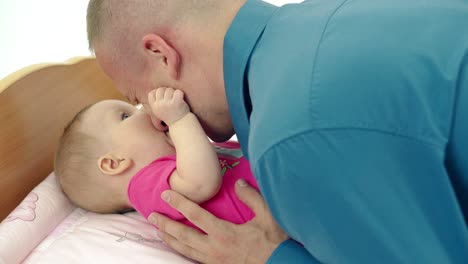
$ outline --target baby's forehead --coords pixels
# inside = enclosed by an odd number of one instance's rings
[[[86,114],[88,118],[93,116],[96,117],[103,117],[109,113],[110,112],[114,112],[119,110],[126,109],[133,107],[132,105],[122,101],[116,100],[103,100],[105,101],[100,101],[91,106],[88,110]]]
[[[85,129],[87,128],[98,127],[101,131],[106,129],[106,128],[112,120],[117,120],[112,116],[124,111],[131,111],[136,108],[132,105],[126,102],[117,100],[103,100],[105,101],[100,101],[89,107],[83,114],[81,119],[82,123],[82,127]]]
[[[105,129],[105,120],[109,117],[111,112],[118,110],[118,105],[116,102],[112,102],[109,100],[101,101],[96,103],[92,105],[84,112],[82,112],[80,120],[81,125],[80,125],[82,129],[87,130],[94,127],[98,126],[102,129]],[[85,131],[89,133],[93,131]]]
[[[93,108],[100,108],[104,110],[112,110],[117,108],[128,107],[132,107],[132,105],[126,102],[118,100],[102,100],[104,101],[100,101],[94,104]]]

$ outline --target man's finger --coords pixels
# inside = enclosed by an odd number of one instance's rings
[[[161,232],[163,231],[158,231],[158,236],[169,246],[181,254],[187,257],[202,263],[205,262],[205,255],[204,255],[199,251],[186,245],[186,244],[182,243],[179,241],[174,237],[167,233]]]
[[[200,231],[186,225],[170,219],[163,215],[157,214],[157,218],[158,228],[162,231],[169,234],[175,238],[182,243],[192,245],[203,245],[207,244],[208,240],[205,234],[201,233]],[[203,247],[198,249],[205,248]]]
[[[239,199],[247,205],[255,214],[256,215],[263,214],[267,208],[264,200],[257,190],[250,186],[245,180],[241,179],[236,182],[236,188],[235,186],[236,193]]]
[[[168,191],[163,192],[163,199],[167,201],[168,204],[182,214],[191,222],[206,233],[209,234],[212,232],[216,232],[219,225],[213,224],[218,221],[224,221],[217,218],[197,204],[188,199],[176,192],[171,190],[166,190]],[[168,195],[167,199],[164,199],[164,195]]]
[[[206,245],[208,244],[208,240],[207,236],[194,228],[190,227],[186,225],[173,220],[163,215],[155,213],[153,213],[149,216],[148,220],[152,223],[158,228],[160,232],[170,235],[183,244],[194,246],[195,249],[201,251],[206,250]]]

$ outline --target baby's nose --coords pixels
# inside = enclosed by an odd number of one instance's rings
[[[163,132],[167,132],[168,130],[168,126],[161,120],[155,117],[151,116],[151,121],[154,127],[159,130]]]

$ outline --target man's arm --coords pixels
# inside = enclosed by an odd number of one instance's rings
[[[239,252],[244,252],[241,256],[247,258],[269,254],[268,263],[368,263],[464,263],[468,253],[467,230],[445,171],[443,150],[434,145],[395,135],[375,131],[355,130],[317,131],[291,138],[265,153],[257,164],[256,169],[272,178],[266,184],[264,195],[267,199],[277,199],[269,205],[279,224],[305,247],[291,240],[283,241],[273,252],[259,245],[270,244],[268,231],[278,230],[272,218],[257,218],[243,225],[234,225],[218,219],[185,198],[172,192],[168,203],[204,230],[209,230],[207,236],[161,215],[152,214],[149,221],[160,227],[163,240],[184,255],[200,261],[239,258]],[[248,200],[252,203],[264,203],[260,196],[250,198],[240,190],[241,201]],[[269,213],[267,207],[257,206],[254,212],[258,216],[260,212]],[[254,247],[255,251],[239,250]]]
[[[314,131],[295,136],[274,146],[257,159],[252,154],[254,173],[258,179],[264,196],[278,224],[294,239],[298,240],[320,263],[464,263],[468,257],[468,235],[465,223],[444,166],[444,146],[379,131],[352,129],[331,129]]]
[[[218,159],[213,147],[209,141],[195,115],[191,113],[188,106],[184,100],[182,91],[169,88],[158,88],[148,94],[148,101],[152,109],[154,115],[165,122],[169,128],[169,133],[176,150],[176,158],[177,168],[171,175],[169,182],[172,189],[182,194],[193,201],[199,203],[203,202],[209,199],[217,193],[221,185],[222,179]]]

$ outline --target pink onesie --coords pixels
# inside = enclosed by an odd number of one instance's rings
[[[161,193],[166,190],[171,189],[169,182],[170,175],[176,168],[176,156],[168,156],[157,159],[150,164],[139,171],[131,180],[128,187],[128,197],[135,210],[136,210],[146,218],[153,212],[161,213],[173,219],[191,226],[195,226],[190,222],[181,214],[170,206],[160,198]],[[244,223],[254,217],[254,213],[242,202],[238,199],[235,190],[235,183],[238,179],[243,178],[252,186],[258,190],[258,186],[253,176],[248,161],[244,157],[236,158],[229,156],[218,155],[219,161],[223,176],[222,186],[217,194],[209,200],[199,205],[204,208],[219,218],[238,224]]]

